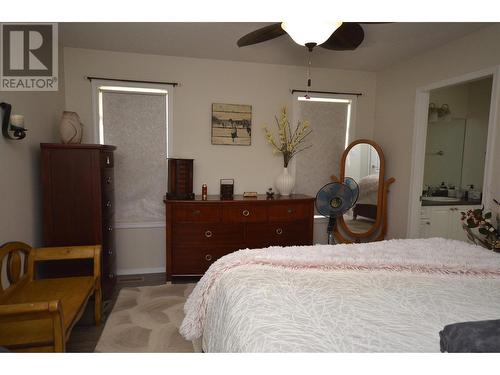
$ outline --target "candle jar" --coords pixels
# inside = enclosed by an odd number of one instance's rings
[[[223,200],[231,200],[233,199],[234,189],[234,179],[221,179],[220,182],[220,199]]]
[[[207,184],[203,184],[202,187],[202,200],[207,200],[208,194],[207,189],[208,191]]]

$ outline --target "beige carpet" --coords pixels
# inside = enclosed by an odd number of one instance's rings
[[[104,353],[123,352],[200,352],[199,343],[187,341],[179,334],[178,329],[184,317],[183,306],[187,297],[193,289],[195,284],[165,284],[165,285],[130,288],[125,288],[121,290],[114,307],[106,322],[105,327],[97,345],[95,351]]]

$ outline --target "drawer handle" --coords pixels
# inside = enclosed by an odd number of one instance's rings
[[[113,229],[112,226],[108,226],[107,230],[110,232],[112,232]]]
[[[212,231],[208,230],[206,231],[205,232],[205,237],[208,238],[212,237],[213,234]]]
[[[431,223],[432,222],[428,221],[427,220],[426,225],[431,225]]]
[[[106,164],[109,165],[111,164],[111,160],[109,156],[107,156],[106,159]]]
[[[195,210],[193,210],[192,213],[194,216],[200,215],[201,211],[197,209]]]
[[[276,230],[276,234],[279,235],[281,235],[283,232],[282,228],[277,228]]]
[[[106,184],[109,184],[107,185],[111,184],[112,179],[110,178],[112,177],[107,177],[106,180]]]
[[[211,261],[212,260],[212,256],[210,254],[206,254],[208,255],[205,255],[205,260],[207,261]]]
[[[290,214],[292,214],[294,212],[292,208],[288,208],[287,212]]]
[[[249,210],[246,210],[246,209],[242,211],[242,215],[246,217],[248,217],[250,214]]]
[[[106,207],[110,208],[112,205],[111,201],[108,200],[106,204]]]

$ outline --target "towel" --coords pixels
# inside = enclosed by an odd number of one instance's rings
[[[464,322],[446,325],[443,330],[439,332],[440,338],[440,348],[441,352],[458,353],[500,353],[500,320],[487,320],[483,321]]]

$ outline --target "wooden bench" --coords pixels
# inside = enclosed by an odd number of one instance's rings
[[[82,315],[90,296],[95,293],[95,319],[96,325],[100,325],[101,317],[100,257],[101,245],[91,246],[61,247],[45,248],[32,248],[28,245],[21,242],[9,242],[0,247],[0,274],[1,278],[0,299],[0,347],[5,347],[12,351],[31,352],[64,352],[66,343],[73,327]],[[35,270],[35,263],[39,261],[45,261],[93,258],[93,276],[40,279],[36,279]]]

